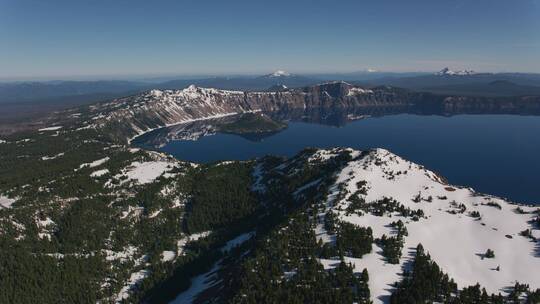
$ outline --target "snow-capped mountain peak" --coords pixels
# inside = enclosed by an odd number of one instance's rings
[[[443,76],[453,76],[455,75],[459,76],[472,75],[476,73],[472,70],[466,70],[454,71],[450,70],[447,66],[440,71],[436,73],[436,75]]]
[[[291,76],[291,74],[283,70],[278,70],[274,72],[273,73],[268,75],[270,77],[284,77]]]
[[[188,91],[195,91],[197,90],[197,86],[193,84],[190,85],[186,88],[183,90]]]

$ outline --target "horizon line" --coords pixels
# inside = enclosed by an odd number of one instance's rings
[[[50,75],[30,76],[0,76],[0,82],[43,82],[66,81],[146,81],[157,80],[157,78],[168,78],[177,77],[186,79],[195,78],[232,77],[249,77],[269,75],[276,71],[285,69],[276,69],[269,72],[226,72],[204,73],[161,72],[151,73],[104,74],[59,75],[55,76]],[[368,75],[373,74],[430,74],[438,72],[443,68],[436,70],[412,70],[396,71],[388,70],[368,69],[348,71],[291,72],[288,70],[284,70],[295,76],[319,76],[327,74],[343,75],[361,73]],[[473,71],[477,74],[540,74],[540,72],[524,71],[502,71]],[[462,69],[454,69],[457,71]]]

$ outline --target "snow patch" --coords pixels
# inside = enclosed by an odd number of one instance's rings
[[[99,159],[90,163],[84,163],[79,166],[79,169],[86,168],[84,167],[91,168],[97,167],[105,163],[111,159],[108,157],[104,157],[106,158]]]
[[[192,241],[196,241],[209,235],[210,235],[211,231],[206,231],[204,232],[203,232],[192,234],[181,239],[177,241],[177,255],[180,256],[184,254],[184,248],[187,243]]]
[[[65,153],[61,152],[63,153],[56,154],[58,155],[50,156],[43,156],[41,159],[45,161],[47,160],[51,160],[61,157],[65,155]]]
[[[170,304],[182,304],[193,303],[197,296],[202,292],[218,283],[217,280],[217,273],[220,268],[220,261],[217,261],[209,271],[203,274],[197,276],[191,280],[191,285],[189,289],[183,292],[174,299]]]
[[[109,170],[107,169],[103,169],[95,171],[90,174],[91,177],[100,177],[104,175],[109,173]]]
[[[143,269],[142,270],[132,273],[129,279],[118,294],[116,298],[116,303],[120,303],[124,300],[128,298],[129,296],[130,291],[134,290],[139,285],[142,280],[149,276],[151,272],[149,270]]]
[[[274,72],[271,74],[267,76],[271,77],[284,77],[291,76],[291,74],[283,70],[278,70]]]
[[[16,200],[14,199],[12,199],[6,196],[0,195],[0,207],[5,208],[10,208],[12,204],[16,202]]]
[[[125,173],[126,177],[127,175],[128,180],[132,180],[140,184],[146,184],[152,182],[160,176],[167,171],[171,169],[172,165],[170,162],[164,161],[152,161],[148,162],[134,162],[129,165],[129,169]]]
[[[103,251],[105,255],[105,259],[108,261],[118,261],[122,263],[132,260],[138,250],[137,247],[131,246],[132,245],[125,247],[123,251],[119,251],[103,250]]]
[[[176,253],[173,251],[163,251],[161,255],[162,256],[161,260],[162,262],[166,262],[174,260],[176,256]]]
[[[39,132],[44,131],[54,131],[59,130],[63,128],[62,126],[54,126],[50,127],[42,128],[38,130]]]

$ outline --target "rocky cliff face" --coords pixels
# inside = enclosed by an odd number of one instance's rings
[[[175,124],[203,119],[214,118],[241,113],[262,111],[267,112],[273,112],[282,110],[324,108],[341,108],[365,106],[390,105],[401,105],[409,102],[409,96],[403,94],[387,88],[367,89],[359,88],[343,82],[335,82],[299,89],[295,89],[278,92],[249,92],[218,90],[191,86],[183,90],[152,90],[138,95],[117,99],[110,102],[96,105],[90,107],[91,115],[87,125],[102,128],[110,128],[112,132],[129,137],[135,136],[156,128]]]
[[[215,118],[242,113],[263,111],[267,112],[290,111],[321,109],[346,109],[384,107],[415,107],[426,110],[441,111],[477,111],[483,109],[495,111],[509,111],[523,109],[540,109],[540,97],[494,98],[470,97],[448,97],[426,93],[416,92],[385,86],[366,89],[343,82],[332,82],[298,89],[290,89],[274,92],[248,92],[220,90],[191,86],[183,90],[152,90],[138,95],[121,98],[105,103],[90,106],[90,118],[86,123],[88,127],[108,128],[110,132],[122,138],[130,138],[160,127],[210,118]]]

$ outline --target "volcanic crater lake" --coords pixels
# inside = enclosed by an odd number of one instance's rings
[[[264,135],[256,134],[251,136],[219,133],[200,137],[196,140],[168,140],[155,149],[174,155],[178,159],[201,163],[205,163],[223,160],[244,160],[269,155],[292,156],[307,147],[327,148],[334,147],[349,147],[361,150],[376,148],[385,148],[407,159],[423,165],[447,178],[451,184],[469,186],[478,191],[507,198],[515,202],[540,204],[540,116],[500,115],[459,115],[451,116],[403,114],[377,116],[352,121],[339,126],[290,120],[286,129],[278,132]],[[148,148],[150,142],[158,136],[171,131],[166,128],[146,134],[134,143]],[[200,132],[200,126],[190,132]]]

